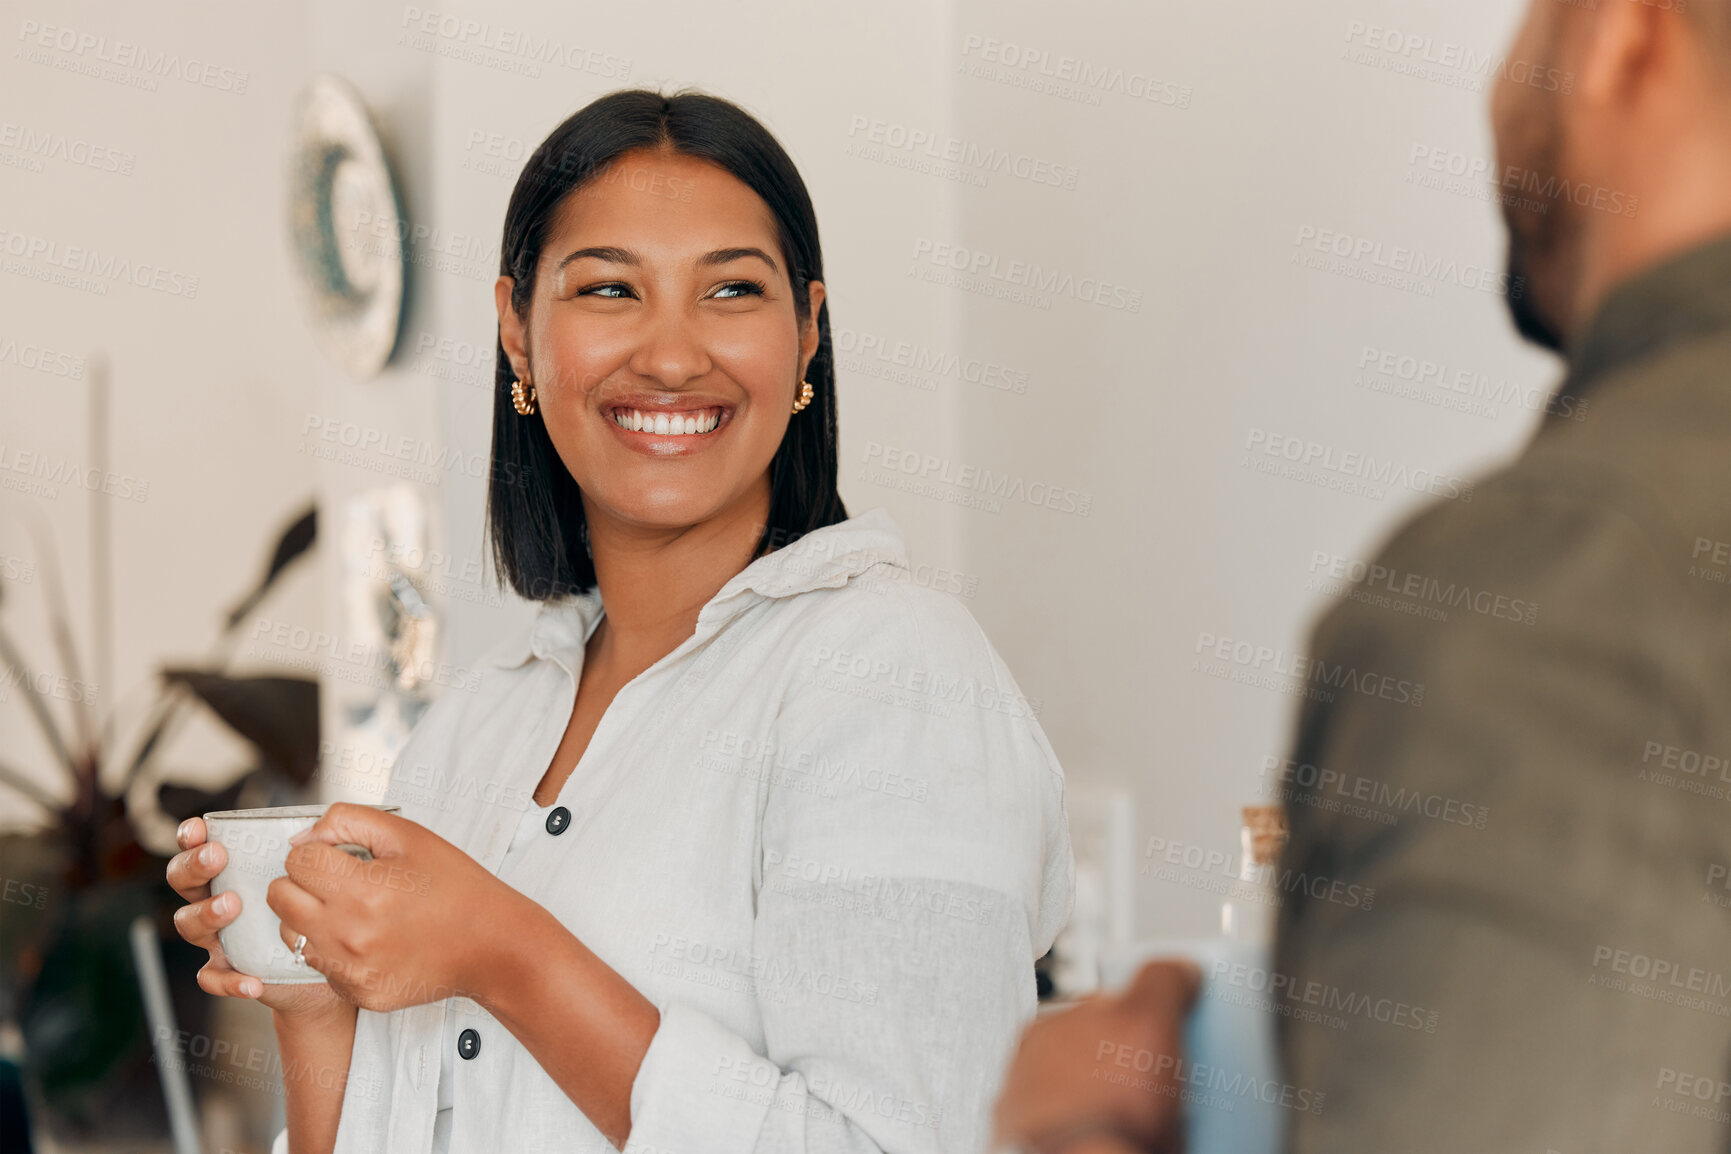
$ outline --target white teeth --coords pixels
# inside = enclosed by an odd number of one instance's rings
[[[638,410],[616,410],[613,415],[615,423],[628,430],[649,432],[659,435],[690,435],[706,433],[715,429],[720,424],[720,410],[708,410],[697,413],[670,414],[664,413],[648,413]]]

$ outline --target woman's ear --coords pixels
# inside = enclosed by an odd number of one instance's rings
[[[821,335],[818,322],[819,312],[826,297],[826,288],[822,281],[809,281],[809,310],[801,335],[801,378],[815,355],[821,340]]]
[[[500,342],[517,378],[524,379],[529,377],[529,367],[523,321],[512,306],[511,298],[514,287],[514,277],[500,276],[495,283],[495,300],[498,313]]]

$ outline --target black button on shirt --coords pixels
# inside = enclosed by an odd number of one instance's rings
[[[560,806],[555,808],[548,814],[545,825],[548,833],[556,836],[563,833],[569,826],[571,819],[571,813],[566,807]]]
[[[457,1043],[458,1056],[466,1060],[473,1060],[478,1054],[480,1049],[481,1041],[479,1033],[474,1028],[466,1028],[460,1033]]]

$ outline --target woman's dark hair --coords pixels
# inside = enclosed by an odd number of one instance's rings
[[[548,232],[564,198],[599,176],[624,153],[642,149],[663,149],[716,164],[753,190],[772,210],[801,325],[810,317],[808,284],[823,277],[816,216],[808,193],[790,158],[766,128],[738,105],[693,90],[667,95],[640,89],[615,92],[595,100],[560,124],[525,163],[508,204],[501,247],[501,274],[515,278],[511,305],[521,316],[527,313]],[[558,599],[596,585],[579,488],[559,457],[540,416],[520,417],[510,398],[515,376],[501,342],[496,351],[495,400],[487,511],[489,538],[502,576],[520,596],[533,600]],[[755,555],[780,547],[813,530],[847,519],[837,488],[838,442],[832,345],[826,302],[818,311],[819,345],[805,373],[815,392],[809,406],[793,418],[770,465],[771,507]]]

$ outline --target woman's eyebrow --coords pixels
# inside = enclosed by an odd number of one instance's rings
[[[767,264],[772,271],[779,271],[775,261],[761,249],[753,247],[734,247],[715,250],[698,259],[699,268],[725,264],[741,258],[755,257]]]
[[[562,270],[571,263],[585,258],[596,259],[611,263],[635,266],[642,265],[642,259],[635,251],[617,246],[592,246],[573,251],[560,262],[558,269]],[[756,258],[767,264],[772,271],[779,271],[777,264],[771,256],[759,248],[746,246],[714,250],[699,257],[696,263],[700,267],[709,267],[726,264],[738,259]]]
[[[638,265],[642,263],[639,255],[631,250],[615,246],[596,246],[576,250],[567,255],[560,263],[558,267],[560,271],[573,262],[587,257],[612,263],[630,265]]]

